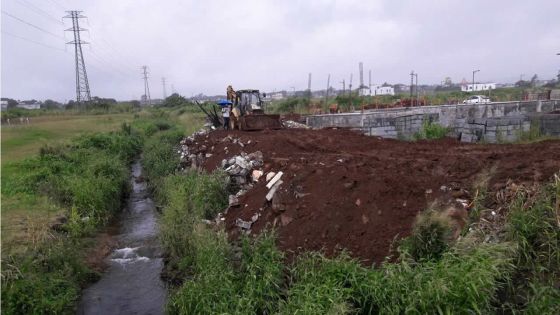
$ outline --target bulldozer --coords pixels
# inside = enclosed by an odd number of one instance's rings
[[[230,128],[249,131],[253,130],[274,129],[281,129],[282,125],[280,119],[280,115],[272,114],[265,114],[264,102],[262,100],[259,90],[249,89],[234,91],[234,100],[230,99],[231,97],[228,90],[228,99],[233,102],[230,118]]]

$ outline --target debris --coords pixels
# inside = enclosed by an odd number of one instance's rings
[[[431,194],[432,193],[432,189],[428,189],[424,192],[427,194]]]
[[[267,173],[266,178],[266,182],[270,181],[276,174],[277,173],[270,171],[272,172]]]
[[[280,171],[270,180],[266,186],[266,187],[270,189],[277,181],[279,181],[283,174],[283,173],[284,172]]]
[[[260,216],[260,213],[257,213],[253,215],[251,219],[252,223],[256,222]]]
[[[361,204],[361,200],[359,198],[355,201],[355,205],[359,207]]]
[[[252,175],[251,174],[253,181],[257,182],[263,174],[263,171],[259,170],[253,170]]]
[[[246,230],[250,230],[253,222],[245,221],[239,218],[237,218],[235,222],[236,226],[240,227],[242,229]]]
[[[286,120],[282,122],[282,123],[285,128],[298,129],[310,129],[310,127],[304,124],[300,123],[290,120]]]
[[[268,193],[267,192],[266,199],[267,201],[271,201],[278,188],[283,182],[282,180],[279,180],[275,182],[274,186],[272,186],[272,187]]]
[[[235,206],[239,204],[239,202],[238,198],[234,195],[229,195],[229,206]]]

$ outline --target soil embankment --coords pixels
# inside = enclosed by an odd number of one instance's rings
[[[221,167],[223,160],[240,154],[262,151],[264,159],[263,172],[283,171],[282,184],[271,203],[264,198],[269,191],[263,176],[249,192],[239,197],[239,205],[230,207],[225,217],[226,228],[233,239],[240,233],[236,219],[249,220],[258,212],[261,216],[252,224],[251,233],[258,233],[267,226],[276,226],[278,233],[278,246],[285,251],[323,250],[329,255],[343,247],[366,263],[382,261],[388,254],[393,240],[409,234],[416,215],[436,199],[455,199],[473,200],[472,184],[482,172],[491,172],[489,190],[499,189],[510,179],[520,183],[544,182],[560,169],[560,141],[547,141],[530,144],[500,145],[464,144],[451,139],[432,141],[407,142],[369,137],[347,130],[336,129],[320,130],[285,129],[285,130],[250,132],[228,131],[215,131],[205,135],[198,135],[189,145],[190,152],[204,157],[202,167],[209,172]]]

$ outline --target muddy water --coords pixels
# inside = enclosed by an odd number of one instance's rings
[[[118,247],[106,259],[109,266],[99,281],[84,291],[79,305],[77,314],[163,314],[166,297],[166,288],[160,277],[163,264],[160,247],[157,240],[157,226],[155,206],[148,194],[146,184],[142,178],[142,167],[139,160],[132,165],[132,176],[131,180],[133,189],[121,218],[120,234],[116,235]]]

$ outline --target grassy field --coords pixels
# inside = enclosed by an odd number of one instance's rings
[[[2,191],[6,189],[4,177],[12,177],[18,170],[14,163],[38,154],[40,148],[46,145],[53,146],[66,143],[80,135],[97,132],[117,131],[124,122],[130,123],[134,118],[134,113],[125,113],[123,114],[91,115],[60,115],[32,117],[30,123],[22,125],[16,124],[2,126],[1,135],[1,153]],[[18,194],[6,196],[2,193],[1,221],[2,253],[5,254],[24,251],[49,238],[48,223],[66,211],[49,198],[33,194]],[[190,134],[202,126],[203,116],[199,114],[183,112],[179,110],[168,116],[164,119],[173,119],[186,134]],[[140,112],[136,116],[149,115],[145,112]]]
[[[124,122],[130,122],[133,118],[133,114],[129,113],[125,114],[97,115],[66,115],[32,117],[28,125],[11,124],[11,126],[3,125],[1,132],[1,154],[2,166],[7,162],[20,160],[37,153],[40,147],[46,144],[52,145],[58,143],[66,141],[86,132],[101,132],[115,130]]]
[[[130,122],[133,118],[133,114],[113,114],[111,115],[64,115],[32,117],[29,125],[12,124],[11,126],[3,125],[1,135],[1,150],[2,178],[11,177],[17,170],[13,163],[38,154],[40,148],[45,145],[54,145],[64,143],[85,133],[111,131],[119,129],[123,122]],[[47,225],[54,217],[64,212],[64,210],[47,197],[30,194],[19,194],[8,196],[2,193],[2,203],[1,212],[2,254],[25,250],[30,246],[35,246],[49,237]],[[2,190],[8,189],[2,179]]]

